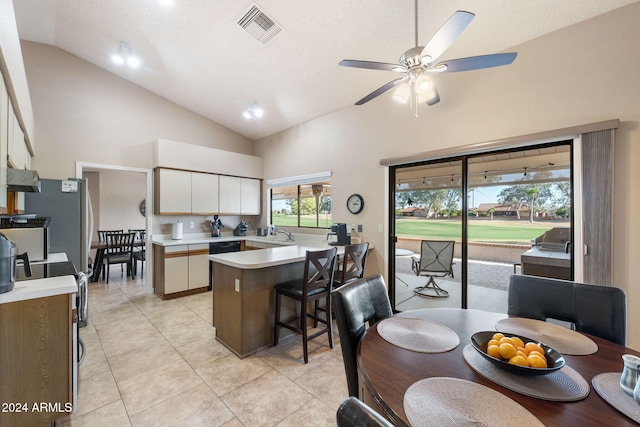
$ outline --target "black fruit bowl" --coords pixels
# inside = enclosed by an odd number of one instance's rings
[[[505,360],[493,357],[487,354],[487,345],[497,331],[483,331],[472,334],[471,341],[472,346],[486,359],[495,365],[508,371],[525,375],[545,375],[556,371],[562,368],[565,364],[565,359],[559,352],[535,340],[525,337],[513,334],[503,334],[508,337],[515,336],[521,339],[524,343],[533,342],[539,345],[544,350],[548,368],[536,368],[510,364]]]

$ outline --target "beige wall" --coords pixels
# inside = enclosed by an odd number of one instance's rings
[[[34,166],[44,177],[61,178],[73,175],[75,160],[138,167],[150,167],[150,142],[158,137],[262,156],[265,160],[264,179],[332,170],[333,221],[364,224],[362,237],[377,246],[367,271],[383,271],[385,234],[378,232],[378,225],[385,225],[385,170],[378,162],[384,158],[476,143],[617,118],[622,120],[615,146],[614,283],[627,292],[629,319],[629,345],[640,350],[640,292],[636,283],[640,273],[640,263],[635,262],[635,242],[640,241],[640,229],[637,218],[640,207],[637,187],[640,182],[640,128],[638,124],[640,117],[640,44],[640,2],[630,6],[517,47],[518,59],[508,67],[435,76],[443,102],[431,108],[421,107],[418,119],[407,108],[393,104],[390,96],[383,96],[361,107],[352,106],[316,119],[260,141],[253,148],[251,142],[236,134],[56,48],[33,43],[23,43],[23,52],[36,123],[37,151]],[[345,204],[347,196],[355,191],[365,197],[365,209],[358,217],[348,213]],[[381,73],[380,86],[392,77]]]
[[[386,234],[378,233],[377,226],[385,223],[385,170],[378,162],[384,158],[470,144],[618,118],[621,122],[615,147],[614,284],[626,291],[628,302],[628,344],[640,350],[640,264],[636,260],[636,246],[640,240],[639,212],[640,156],[640,54],[640,2],[622,9],[546,36],[515,48],[519,55],[515,63],[507,67],[463,73],[440,74],[436,78],[442,102],[434,107],[420,107],[418,119],[405,107],[394,104],[390,96],[382,96],[361,107],[352,106],[259,141],[255,152],[265,158],[265,179],[328,170],[332,171],[333,220],[341,222],[362,223],[365,231],[359,235],[376,244],[375,262],[378,267],[384,264],[383,250]],[[347,212],[345,202],[350,193],[361,193],[365,199],[365,210],[355,217]],[[384,83],[388,75],[382,75],[380,85]],[[281,161],[287,157],[296,161]]]
[[[75,175],[75,161],[143,168],[152,168],[152,141],[162,138],[247,154],[254,154],[252,141],[220,125],[181,107],[165,99],[57,48],[47,45],[22,41],[22,50],[36,123],[35,132],[38,147],[32,165],[44,178],[64,178]]]

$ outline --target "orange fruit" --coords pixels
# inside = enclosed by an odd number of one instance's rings
[[[500,351],[498,346],[496,345],[489,345],[487,349],[487,354],[490,356],[500,359],[501,357]]]
[[[510,343],[506,342],[500,344],[499,348],[499,352],[503,359],[509,359],[516,355],[517,351],[514,345]]]
[[[528,356],[527,361],[529,365],[530,366],[534,368],[547,368],[547,363],[545,358],[536,354],[531,354],[533,355]]]
[[[517,348],[518,347],[524,347],[525,345],[523,341],[518,337],[514,336],[511,337],[511,338],[514,342]]]
[[[517,350],[522,352],[526,354],[528,354],[527,350],[523,347],[516,347]]]
[[[544,350],[537,344],[533,342],[529,342],[525,344],[525,348],[529,353],[532,351],[538,351],[542,354],[544,354]]]
[[[504,337],[505,336],[501,333],[495,333],[492,337],[492,339],[499,341],[500,339]]]
[[[491,345],[499,346],[499,340],[492,339],[488,342],[487,346],[493,346]]]
[[[499,340],[500,344],[504,343],[508,343],[513,345],[515,349],[517,347],[516,343],[511,339],[513,338],[508,337],[504,337]]]
[[[518,350],[516,352],[517,355],[521,356],[526,359],[528,356],[525,352]]]
[[[526,358],[519,355],[516,355],[510,358],[508,363],[510,364],[529,367],[527,366],[529,366],[528,360]]]
[[[545,355],[542,353],[536,350],[533,350],[529,352],[528,355],[537,355],[541,357],[545,358]]]

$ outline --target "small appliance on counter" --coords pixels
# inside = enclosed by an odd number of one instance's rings
[[[247,227],[247,223],[243,221],[241,221],[239,225],[234,229],[233,234],[235,236],[246,236]]]
[[[17,259],[19,258],[24,261],[24,266],[25,276],[30,277],[31,275],[31,271],[29,259],[26,252],[20,255],[17,255],[17,245],[4,235],[5,234],[0,233],[0,293],[10,292],[14,288],[17,274]]]
[[[172,227],[172,239],[175,240],[180,240],[182,239],[183,231],[183,225],[181,222],[171,223]]]
[[[327,236],[327,240],[329,245],[333,245],[342,246],[351,244],[351,229],[347,224],[343,223],[336,223],[331,225],[331,232]]]
[[[221,235],[221,229],[223,225],[220,220],[218,215],[214,215],[214,219],[211,223],[211,236],[214,237],[220,237]]]
[[[260,227],[256,229],[256,236],[268,236],[269,234],[269,230],[268,228]]]

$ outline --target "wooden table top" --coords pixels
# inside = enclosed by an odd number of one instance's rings
[[[499,386],[476,373],[464,360],[463,349],[470,341],[470,337],[476,332],[495,329],[496,322],[509,316],[502,314],[475,310],[453,309],[416,309],[401,313],[397,316],[418,317],[439,322],[453,329],[460,337],[460,345],[450,352],[432,354],[415,352],[396,347],[379,336],[376,324],[368,330],[358,348],[358,370],[363,382],[362,386],[375,398],[396,425],[409,425],[403,406],[403,399],[407,388],[419,380],[430,377],[453,377],[475,382],[496,390],[522,405],[547,426],[638,426],[635,422],[618,411],[601,398],[593,388],[590,380],[598,374],[608,372],[622,372],[623,364],[621,356],[628,353],[640,356],[639,352],[594,336],[588,335],[600,348],[595,354],[583,356],[564,355],[567,364],[583,376],[591,388],[588,398],[575,402],[552,402],[526,396]]]

